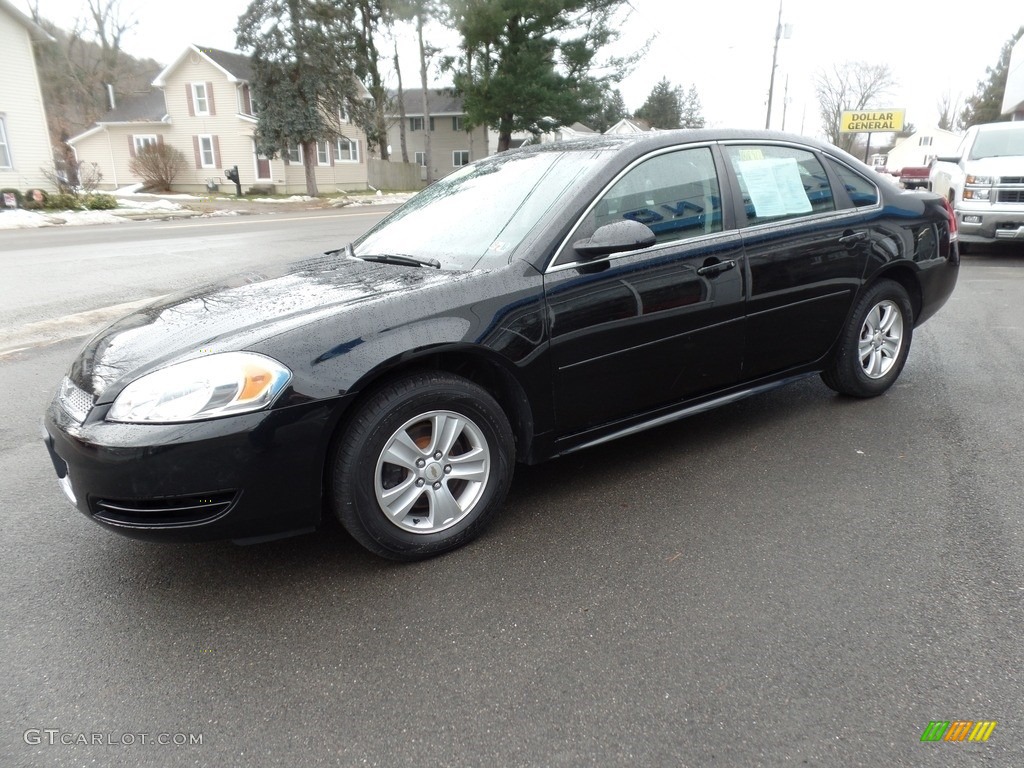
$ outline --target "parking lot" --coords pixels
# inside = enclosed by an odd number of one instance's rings
[[[1002,249],[965,257],[957,290],[944,310],[919,329],[902,379],[887,395],[867,402],[840,398],[815,379],[536,467],[519,467],[503,514],[480,540],[447,556],[411,565],[391,564],[366,553],[332,523],[319,533],[257,546],[147,544],[112,535],[84,519],[61,495],[39,436],[39,418],[81,339],[26,349],[1,360],[0,443],[2,667],[0,766],[354,765],[387,766],[1024,765],[1024,638],[1023,403],[1024,252]],[[922,732],[934,720],[998,721],[987,743],[921,743]]]

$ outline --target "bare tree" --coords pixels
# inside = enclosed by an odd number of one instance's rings
[[[845,110],[861,110],[878,105],[872,104],[885,95],[896,85],[896,81],[888,65],[846,61],[832,66],[831,70],[819,69],[814,76],[814,86],[822,122],[827,137],[835,145],[847,151],[853,148],[855,134],[845,134],[840,132],[841,113]]]
[[[101,73],[104,83],[113,83],[117,74],[121,47],[121,41],[125,33],[137,26],[138,22],[131,14],[123,14],[120,0],[88,0],[87,7],[92,24],[87,29],[101,47]]]
[[[954,130],[954,124],[960,107],[959,102],[959,97],[955,98],[951,97],[950,92],[946,91],[941,97],[937,104],[938,116],[938,128],[950,131]]]

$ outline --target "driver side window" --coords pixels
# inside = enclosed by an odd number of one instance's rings
[[[665,153],[649,158],[632,169],[609,189],[588,215],[579,231],[591,234],[600,226],[622,220],[633,220],[647,225],[654,233],[659,243],[681,240],[722,230],[722,213],[720,189],[710,148],[703,147]]]

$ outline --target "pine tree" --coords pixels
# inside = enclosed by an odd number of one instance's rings
[[[1003,46],[996,66],[987,68],[987,79],[979,81],[976,93],[967,99],[958,122],[961,129],[965,129],[974,125],[1009,120],[1011,117],[1001,115],[1002,101],[1007,81],[1010,57],[1013,46],[1024,34],[1024,26],[1021,26],[1017,31]]]
[[[652,127],[664,130],[675,129],[681,127],[683,114],[682,99],[682,89],[678,86],[672,86],[665,77],[652,89],[644,104],[636,111],[635,116],[649,123]]]
[[[463,38],[463,55],[454,78],[457,91],[463,96],[468,126],[489,125],[498,129],[498,152],[509,148],[513,131],[528,131],[535,134],[584,119],[598,110],[603,90],[626,74],[638,55],[602,63],[602,67],[615,75],[594,76],[598,53],[618,37],[618,15],[628,4],[623,0],[450,0],[451,19]]]
[[[301,146],[308,195],[318,194],[315,170],[317,141],[333,141],[339,135],[339,111],[357,107],[360,99],[357,75],[357,35],[353,13],[349,6],[328,0],[253,0],[235,28],[239,49],[251,52],[253,70],[252,91],[260,106],[255,136],[258,151],[272,158],[290,147]]]

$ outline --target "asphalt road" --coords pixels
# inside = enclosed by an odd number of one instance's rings
[[[365,553],[334,524],[314,535],[258,546],[144,544],[110,534],[87,521],[64,500],[38,436],[39,416],[80,342],[37,347],[0,358],[0,510],[0,766],[781,766],[875,766],[1024,765],[1024,418],[1024,253],[967,257],[951,303],[918,331],[903,378],[886,396],[866,402],[838,398],[815,379],[535,468],[519,468],[505,512],[478,542],[446,556],[410,566],[384,562]],[[920,742],[930,720],[995,720],[999,724],[985,744]]]

